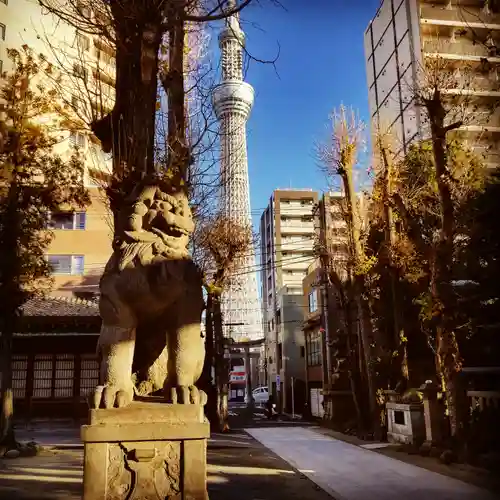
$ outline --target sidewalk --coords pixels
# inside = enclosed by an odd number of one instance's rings
[[[492,500],[498,497],[492,493],[467,483],[380,454],[305,428],[281,427],[277,428],[245,429],[249,434],[305,475],[330,494],[337,500],[394,500],[402,498],[406,500],[473,500]]]

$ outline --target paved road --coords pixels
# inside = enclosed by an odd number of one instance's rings
[[[250,428],[246,430],[250,435],[301,472],[338,500],[422,500],[494,500],[497,496],[470,484],[411,465],[321,434],[307,428],[282,426],[273,428]]]

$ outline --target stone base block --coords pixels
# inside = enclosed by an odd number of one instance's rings
[[[208,500],[206,474],[206,448],[209,435],[209,425],[204,416],[203,407],[198,405],[175,405],[163,403],[153,398],[142,401],[135,401],[127,408],[101,409],[90,410],[90,425],[82,426],[81,435],[84,446],[84,500]]]
[[[425,439],[425,429],[423,407],[421,404],[412,404],[388,402],[386,403],[388,430],[387,435],[389,442],[420,445]]]

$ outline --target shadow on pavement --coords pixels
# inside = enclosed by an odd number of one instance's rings
[[[210,444],[208,452],[208,487],[210,500],[331,500],[331,496],[322,490],[303,475],[243,432],[233,432],[224,435],[241,444],[224,447],[218,447],[219,442],[217,438]]]
[[[82,464],[82,451],[66,451],[62,452],[44,451],[37,456],[0,461],[0,500],[80,500],[82,495],[82,479],[83,475]]]
[[[212,435],[208,448],[208,487],[210,500],[331,500],[330,496],[321,490],[303,475],[295,470],[243,431],[236,430],[228,433]],[[66,450],[44,450],[37,456],[0,461],[0,500],[81,500],[83,469],[83,450]]]

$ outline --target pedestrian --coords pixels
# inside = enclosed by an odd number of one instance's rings
[[[272,419],[273,415],[274,397],[272,394],[269,394],[269,396],[268,400],[266,404],[267,413],[268,415],[268,419]]]

